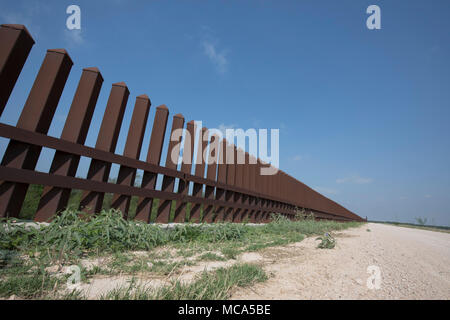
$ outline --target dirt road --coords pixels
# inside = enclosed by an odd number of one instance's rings
[[[244,255],[242,259],[262,264],[267,272],[273,274],[269,280],[250,288],[242,289],[234,293],[232,299],[446,299],[450,299],[450,234],[416,229],[377,224],[367,224],[365,226],[336,233],[337,245],[334,250],[316,249],[317,242],[312,238],[308,238],[301,242],[282,247],[270,248],[258,253]],[[380,281],[374,280],[379,269]],[[375,288],[379,283],[379,289]]]

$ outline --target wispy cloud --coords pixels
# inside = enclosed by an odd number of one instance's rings
[[[354,184],[368,184],[373,182],[373,179],[369,178],[362,177],[358,175],[352,175],[352,176],[341,178],[336,180],[336,183],[341,184],[347,183]]]
[[[300,155],[296,155],[292,157],[292,160],[295,161],[299,161],[303,160],[303,156]]]
[[[204,40],[202,44],[204,51],[204,53],[214,65],[219,73],[222,74],[226,73],[228,69],[228,60],[226,56],[226,52],[222,50],[223,51],[219,51],[216,44],[208,40]]]
[[[426,193],[425,198],[432,198],[432,195],[428,194],[427,195]]]
[[[82,44],[86,41],[85,40],[83,36],[82,30],[73,29],[75,30],[64,29],[64,38],[68,45],[73,46],[77,46]]]

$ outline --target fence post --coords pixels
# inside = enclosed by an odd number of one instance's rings
[[[217,181],[222,184],[226,184],[227,178],[227,165],[226,163],[227,143],[226,139],[222,139],[219,144],[220,146],[219,161],[218,168]],[[215,222],[219,222],[223,221],[225,208],[222,204],[216,207],[216,215],[214,219]],[[216,190],[216,200],[225,201],[225,189],[218,187]]]
[[[219,149],[220,143],[218,135],[212,134],[210,138],[208,157],[207,176],[208,180],[216,181],[217,166]],[[209,223],[213,222],[213,216],[211,211],[215,207],[211,205],[205,205],[203,213],[203,222]],[[206,186],[205,191],[205,199],[214,199],[214,190],[215,190],[214,186]]]
[[[0,30],[0,99],[0,116],[1,116],[26,60],[35,42],[24,25],[2,24]]]
[[[255,193],[257,192],[256,183],[256,160],[257,159],[250,155],[249,160],[249,189],[253,191]],[[250,196],[249,203],[253,208],[249,211],[248,216],[249,222],[255,222],[255,216],[257,212],[258,203],[257,202],[257,197],[253,196]]]
[[[97,68],[84,68],[75,94],[61,135],[61,139],[80,144],[84,144],[92,118],[97,101],[103,81],[101,74]],[[71,189],[45,186],[41,197],[35,217],[35,221],[47,221],[60,211],[67,207],[71,191]],[[81,157],[56,150],[50,169],[50,173],[60,175],[74,177]]]
[[[227,173],[226,184],[229,186],[235,186],[236,168],[236,148],[234,144],[230,144],[226,146],[227,150],[226,153],[227,165],[226,163],[227,169]],[[224,221],[231,222],[233,221],[233,217],[234,207],[226,207],[225,212]],[[233,205],[236,201],[234,200],[235,192],[231,191],[232,190],[227,190],[225,194],[225,201]]]
[[[125,156],[132,159],[139,159],[140,155],[147,122],[151,104],[151,102],[148,96],[144,94],[137,97],[130,124],[123,154]],[[119,171],[116,183],[120,185],[134,186],[136,175],[136,169],[121,165]],[[131,196],[127,195],[114,194],[111,204],[111,207],[121,211],[126,220],[128,217],[129,209],[131,201]]]
[[[180,151],[180,146],[182,138],[182,135],[179,136],[178,140],[172,140],[172,135],[178,130],[183,129],[184,125],[184,117],[180,114],[176,114],[173,118],[171,134],[169,141],[169,146],[167,152],[165,167],[172,169],[176,169],[178,164],[178,159]],[[159,199],[156,221],[158,223],[168,223],[169,221],[172,204],[172,200],[167,200]],[[170,192],[174,191],[175,178],[168,176],[164,176],[161,188],[161,191]],[[172,160],[172,153],[177,154],[177,161],[175,164]]]
[[[147,157],[147,162],[154,165],[160,165],[161,156],[165,134],[169,112],[168,108],[164,105],[157,107],[157,108],[152,131]],[[151,198],[140,197],[137,206],[135,219],[149,223],[151,219],[153,199]],[[157,177],[157,173],[149,172],[145,171],[143,175],[141,187],[146,189],[153,190],[155,189]]]
[[[48,50],[18,121],[17,127],[31,131],[46,134],[49,128],[65,84],[73,63],[66,51],[61,49]],[[11,140],[4,154],[1,165],[9,167],[21,169],[34,170],[38,160],[42,148]],[[29,186],[28,184],[3,181],[0,184],[0,217],[18,217]]]
[[[195,136],[195,122],[190,120],[187,124],[182,159],[181,172],[187,174],[191,174],[192,165],[194,148]],[[186,221],[186,209],[187,203],[182,199],[176,201],[175,211],[174,216],[174,222],[181,223]],[[189,181],[185,181],[180,179],[178,186],[178,193],[184,196],[188,195],[189,187]]]
[[[235,178],[235,186],[239,188],[244,189],[244,178],[245,161],[246,161],[245,157],[245,153],[241,148],[236,148],[236,162],[235,169],[236,167]],[[231,212],[233,212],[232,221],[235,222],[241,222],[241,215],[244,214],[245,210],[241,208],[236,208]],[[239,205],[243,204],[244,194],[235,191],[234,198],[234,202]],[[244,163],[239,162],[244,162]]]
[[[195,175],[198,177],[204,178],[205,172],[205,162],[203,159],[203,150],[205,150],[207,146],[208,141],[204,141],[203,136],[207,130],[206,128],[201,128],[199,135],[197,155],[197,159],[195,169]],[[201,214],[201,203],[191,203],[191,207],[189,220],[192,222],[201,222],[200,212]],[[198,198],[202,197],[203,188],[203,184],[198,183],[194,183],[193,188],[192,196]]]
[[[249,155],[247,152],[243,151],[243,156],[244,162],[245,163],[241,164],[242,168],[242,175],[241,188],[247,191],[250,191],[249,184],[250,175],[249,168]],[[235,216],[234,221],[237,222],[241,222],[246,218],[250,211],[246,208],[241,208],[241,212]],[[249,205],[249,195],[245,193],[241,193],[241,203],[244,207]]]
[[[97,149],[114,153],[116,146],[129,94],[129,91],[125,83],[121,82],[113,84],[101,125],[95,147]],[[79,206],[80,209],[87,213],[93,214],[101,211],[105,193],[101,192],[85,191],[82,195]],[[92,159],[88,170],[87,179],[92,181],[107,182],[108,180],[111,167],[111,163],[98,160]]]
[[[265,178],[266,177],[261,174],[262,167],[262,163],[260,159],[258,159],[258,172],[257,176],[259,181],[258,183],[259,187],[259,193],[261,194],[260,201],[260,208],[261,210],[257,220],[258,223],[264,221],[266,213],[267,213],[266,208],[266,203],[267,201],[265,197],[266,196],[265,189]]]
[[[261,182],[260,171],[259,160],[260,159],[256,158],[256,162],[254,170],[255,184],[255,190],[258,194],[257,198],[255,199],[255,203],[256,209],[254,214],[253,215],[252,222],[256,224],[259,220],[261,216],[262,212],[262,208],[261,189]]]

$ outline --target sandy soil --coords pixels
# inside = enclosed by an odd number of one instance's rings
[[[269,248],[259,253],[244,254],[240,259],[262,264],[265,270],[273,276],[268,281],[245,289],[240,288],[233,294],[232,299],[446,299],[450,299],[450,234],[378,224],[368,224],[362,227],[351,229],[336,233],[337,245],[333,250],[316,249],[317,242],[312,238],[308,238],[301,242],[282,247]],[[372,274],[367,272],[369,266],[379,267],[381,280],[379,289],[369,289],[367,283]]]
[[[202,270],[211,271],[221,267],[229,267],[236,263],[253,263],[261,265],[270,276],[269,280],[249,288],[237,288],[231,299],[446,299],[450,299],[450,233],[444,233],[379,224],[368,224],[361,227],[333,233],[338,242],[334,249],[316,249],[318,242],[314,237],[307,238],[300,242],[284,246],[268,248],[257,252],[249,252],[239,255],[236,260],[220,261],[200,261],[191,266],[186,266],[177,272],[164,276],[149,273],[140,274],[135,277],[139,284],[145,287],[158,287],[169,284],[173,279],[191,283]],[[132,276],[128,275],[104,276],[99,275],[78,287],[86,294],[88,299],[97,299],[102,295],[115,288],[128,286]],[[378,289],[368,287],[367,283],[371,275],[367,270],[371,265],[380,269],[380,285]],[[101,259],[83,261],[84,267],[102,266],[107,263]],[[187,258],[177,257],[169,260],[174,261]],[[186,259],[194,261],[197,255]],[[145,252],[135,252],[135,254],[148,254]],[[161,252],[168,248],[160,248]],[[170,254],[176,256],[175,251]]]
[[[194,281],[196,277],[204,271],[213,271],[219,268],[226,268],[231,266],[241,260],[230,260],[226,261],[197,261],[195,265],[182,267],[179,271],[165,275],[160,275],[153,273],[140,273],[134,276],[128,275],[119,275],[111,276],[105,275],[95,276],[89,280],[89,283],[82,283],[76,288],[82,291],[88,299],[98,299],[113,289],[122,288],[127,288],[133,278],[139,286],[146,288],[156,288],[169,285],[174,281],[178,280],[186,283]],[[106,259],[91,259],[82,261],[81,264],[88,269],[94,266],[102,266],[106,265]],[[188,258],[175,257],[177,258],[169,258],[170,262],[189,261],[194,261],[200,255],[195,255]],[[146,252],[133,252],[133,254],[141,254],[146,255]],[[160,248],[156,251],[167,251],[167,248]],[[175,250],[172,250],[172,254],[174,255]],[[219,255],[219,252],[213,252]]]

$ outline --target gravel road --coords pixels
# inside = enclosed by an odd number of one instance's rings
[[[240,289],[233,295],[232,299],[445,299],[450,300],[450,233],[445,233],[370,223],[360,227],[335,233],[338,245],[333,249],[316,249],[317,241],[313,238],[308,238],[301,242],[282,247],[269,248],[261,252],[259,257],[254,257],[254,262],[262,264],[265,270],[273,276],[267,281],[247,289]]]

